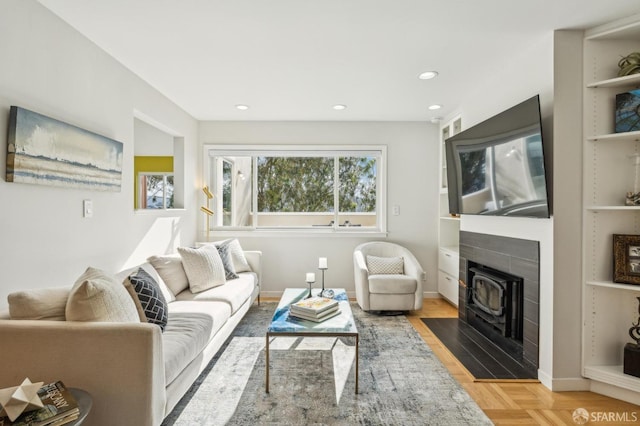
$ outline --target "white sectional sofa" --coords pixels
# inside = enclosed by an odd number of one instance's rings
[[[174,407],[227,339],[258,296],[261,273],[261,252],[244,251],[251,272],[238,272],[238,278],[228,280],[225,284],[194,294],[188,288],[174,295],[151,264],[140,265],[157,279],[168,302],[168,322],[164,330],[154,324],[143,322],[88,322],[57,320],[33,320],[13,319],[6,313],[0,321],[0,388],[19,385],[26,376],[33,381],[53,382],[60,379],[68,386],[86,390],[93,396],[93,406],[85,424],[93,426],[157,426]],[[64,300],[64,289],[51,289],[52,299]],[[136,267],[116,274],[118,279],[125,277]]]

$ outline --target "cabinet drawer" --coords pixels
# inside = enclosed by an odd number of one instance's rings
[[[459,269],[459,255],[456,253],[448,250],[440,249],[439,252],[438,269],[452,276],[457,277]]]
[[[456,306],[458,306],[458,291],[459,287],[457,278],[453,276],[447,274],[442,271],[438,271],[438,292],[450,302]]]

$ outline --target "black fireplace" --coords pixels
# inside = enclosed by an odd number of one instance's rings
[[[539,243],[535,241],[485,234],[460,231],[459,319],[477,330],[495,345],[515,359],[530,367],[533,372],[537,371],[539,356]]]
[[[515,339],[521,342],[523,333],[523,282],[522,278],[490,268],[482,266],[469,267],[469,284],[467,288],[467,302],[466,307],[467,311],[467,318],[472,317],[484,322],[487,326],[492,328],[503,337]]]

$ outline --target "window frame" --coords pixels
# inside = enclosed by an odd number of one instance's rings
[[[383,237],[387,235],[387,145],[263,145],[241,144],[203,144],[203,185],[209,185],[214,189],[216,184],[215,175],[215,168],[212,164],[215,158],[242,157],[251,157],[252,170],[257,170],[257,157],[266,156],[294,157],[299,156],[334,157],[365,156],[373,156],[377,157],[376,174],[376,211],[377,221],[374,227],[350,227],[340,226],[335,222],[333,226],[321,227],[302,226],[298,227],[272,227],[255,225],[258,212],[254,211],[258,204],[256,187],[258,178],[256,173],[251,173],[252,196],[251,194],[253,225],[247,226],[217,226],[211,223],[210,230],[222,237],[236,235],[243,233],[255,235],[272,236],[285,234],[292,235],[315,236],[350,236],[357,235]],[[334,212],[336,217],[349,212]],[[337,196],[339,189],[337,184],[334,190]],[[203,228],[206,233],[206,225],[203,217]]]
[[[152,211],[173,210],[176,208],[172,207],[167,207],[167,178],[171,176],[174,180],[172,187],[175,194],[175,176],[174,172],[157,172],[145,171],[143,172],[138,172],[136,178],[137,180],[136,184],[140,193],[139,196],[138,203],[141,203],[143,195],[144,194],[145,201],[147,196],[145,187],[143,192],[142,178],[146,176],[163,176],[162,201],[163,208],[153,208],[136,206],[136,210],[141,211]]]

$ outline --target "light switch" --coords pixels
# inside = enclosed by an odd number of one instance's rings
[[[92,217],[93,215],[93,205],[92,200],[83,200],[83,217],[88,218]]]

